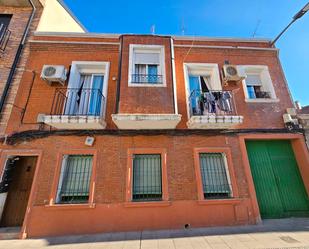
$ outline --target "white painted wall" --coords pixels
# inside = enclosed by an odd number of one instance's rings
[[[78,21],[69,10],[65,7],[64,3],[60,4],[59,0],[40,0],[44,8],[37,30],[39,32],[72,32],[85,33],[86,31]]]

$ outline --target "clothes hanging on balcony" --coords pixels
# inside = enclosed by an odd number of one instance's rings
[[[219,109],[225,112],[232,112],[231,99],[232,97],[230,92],[226,91],[222,92],[220,92],[220,95],[217,102]]]
[[[203,94],[204,100],[205,109],[209,112],[207,113],[216,113],[216,98],[212,92],[207,92]]]

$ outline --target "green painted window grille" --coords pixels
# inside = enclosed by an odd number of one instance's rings
[[[133,157],[133,190],[132,201],[155,201],[162,200],[162,181],[161,158],[161,154],[135,154]]]
[[[56,203],[87,203],[89,198],[89,189],[92,167],[93,155],[64,155],[63,159],[59,181],[57,195]]]
[[[202,179],[204,198],[208,199],[212,199],[231,198],[231,187],[226,170],[225,163],[225,158],[224,160],[225,155],[221,153],[200,153],[200,167]]]

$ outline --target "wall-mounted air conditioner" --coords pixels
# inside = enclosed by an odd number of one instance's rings
[[[246,78],[245,72],[244,71],[240,66],[232,65],[231,65],[228,64],[223,66],[223,78],[225,82],[235,82],[240,81]]]
[[[67,72],[65,66],[61,65],[44,65],[42,69],[41,76],[42,79],[46,81],[50,84],[54,82],[57,82],[62,84],[63,85],[65,84]]]
[[[299,123],[297,118],[293,118],[291,114],[283,114],[283,120],[285,124],[286,127],[290,130],[298,128],[302,128],[301,127]]]

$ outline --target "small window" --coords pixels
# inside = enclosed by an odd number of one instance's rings
[[[64,155],[63,159],[59,181],[57,193],[57,198],[56,203],[87,203],[89,198],[89,190],[92,167],[93,155]]]
[[[133,157],[133,190],[132,201],[155,201],[162,200],[162,181],[161,158],[161,154],[135,154]]]
[[[147,85],[152,86],[157,85],[161,86],[165,83],[164,80],[164,50],[163,46],[147,45],[130,45],[130,57],[129,80],[129,85]]]
[[[268,68],[267,66],[257,65],[255,65],[250,66],[242,66],[244,69],[246,75],[246,79],[244,81],[244,86],[245,96],[247,100],[251,101],[255,101],[259,102],[264,101],[268,101],[272,99],[276,99],[276,97],[275,93],[269,72]]]
[[[231,186],[229,182],[229,179],[224,158],[225,155],[221,153],[199,153],[200,163],[200,168],[202,179],[204,198],[207,199],[214,199],[231,198]]]
[[[248,97],[251,99],[260,98],[270,98],[270,93],[265,91],[263,91],[263,86],[261,78],[261,75],[258,73],[254,74],[248,74],[246,78],[246,84],[248,93]]]

